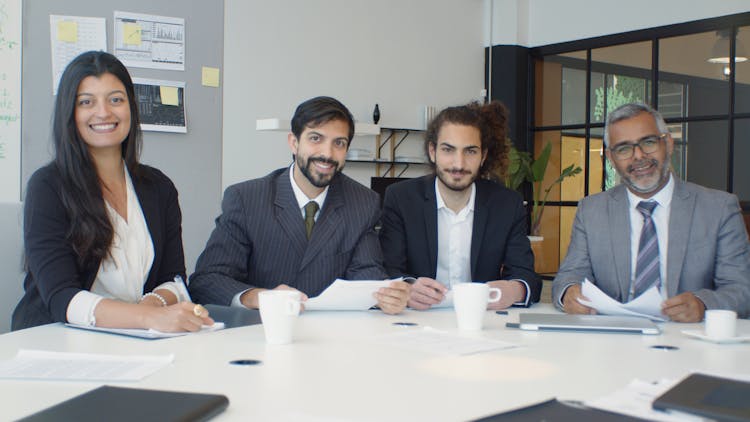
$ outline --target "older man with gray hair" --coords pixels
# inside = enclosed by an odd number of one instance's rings
[[[566,313],[583,314],[596,312],[579,301],[586,298],[582,295],[581,282],[586,278],[609,296],[623,303],[628,302],[655,286],[662,296],[661,313],[672,321],[697,322],[702,320],[706,309],[727,309],[736,311],[741,318],[750,315],[750,246],[736,196],[679,180],[669,171],[674,142],[661,115],[646,104],[635,103],[621,106],[608,115],[605,130],[605,154],[621,178],[622,184],[607,191],[584,198],[579,204],[574,223],[568,252],[553,283],[553,302]]]

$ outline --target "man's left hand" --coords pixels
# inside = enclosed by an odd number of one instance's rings
[[[703,320],[705,309],[704,303],[691,292],[686,292],[665,300],[662,304],[662,313],[673,321],[680,322],[699,322]]]
[[[486,282],[489,287],[499,288],[502,293],[501,299],[496,302],[488,304],[488,310],[498,310],[507,308],[511,306],[515,303],[524,302],[526,298],[526,286],[521,282],[514,280],[497,280],[495,281]]]
[[[406,306],[409,296],[410,286],[407,282],[401,281],[392,281],[389,286],[380,289],[373,294],[378,301],[378,305],[383,312],[387,314],[397,314],[403,311]]]

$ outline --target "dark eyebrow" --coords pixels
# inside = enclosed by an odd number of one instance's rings
[[[446,146],[455,149],[456,147],[448,142],[449,141],[440,141],[438,144],[438,146]]]
[[[114,90],[107,94],[107,96],[110,96],[114,94],[118,94],[125,95],[127,96],[125,92],[121,90]],[[80,93],[76,94],[76,97],[85,96],[94,96],[94,94],[85,92]]]

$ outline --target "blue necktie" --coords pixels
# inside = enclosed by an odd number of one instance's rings
[[[652,286],[659,285],[660,279],[660,273],[659,252],[657,235],[652,217],[653,211],[658,204],[653,201],[647,202],[642,200],[636,207],[643,217],[644,222],[640,237],[636,268],[636,276],[631,293],[631,299],[637,297]]]

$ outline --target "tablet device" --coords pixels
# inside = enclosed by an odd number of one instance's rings
[[[225,395],[195,393],[102,386],[19,420],[22,422],[67,421],[85,422],[90,421],[126,422],[143,421],[205,421],[224,411],[230,402]]]
[[[223,322],[226,328],[232,328],[250,325],[260,324],[261,320],[260,315],[258,310],[253,310],[241,307],[234,307],[208,304],[203,306],[209,311],[209,316],[217,322]]]
[[[553,314],[533,313],[520,313],[518,328],[525,330],[563,330],[604,332],[617,333],[660,334],[660,328],[647,318],[627,316],[594,315]]]
[[[696,373],[688,376],[655,400],[652,404],[653,408],[659,410],[675,410],[689,413],[722,421],[750,421],[750,382],[746,382]]]

